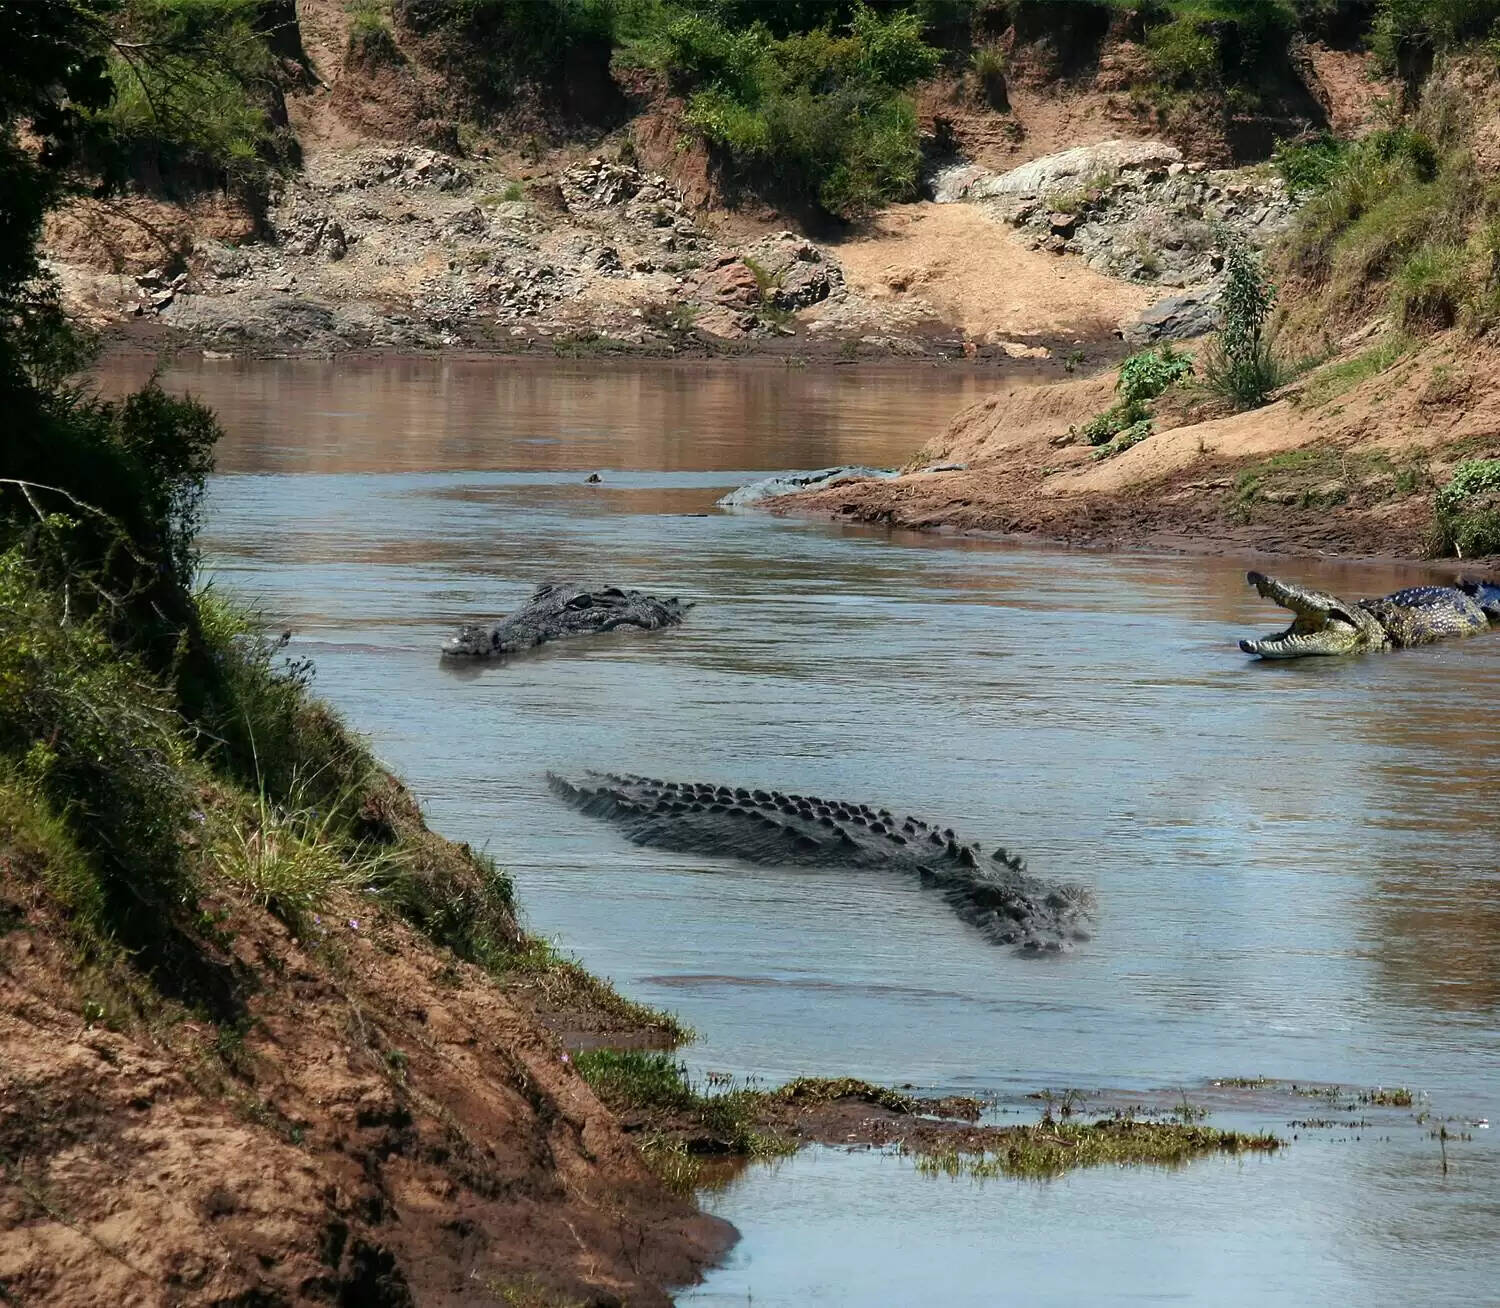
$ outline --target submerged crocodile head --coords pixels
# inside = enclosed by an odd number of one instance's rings
[[[1310,589],[1251,571],[1246,577],[1262,597],[1269,599],[1292,613],[1295,617],[1288,628],[1257,640],[1240,640],[1239,647],[1245,652],[1266,659],[1284,659],[1311,656],[1336,656],[1383,648],[1390,642],[1385,628],[1367,609],[1329,593]]]

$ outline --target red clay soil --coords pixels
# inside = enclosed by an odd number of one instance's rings
[[[668,1304],[667,1286],[690,1282],[734,1240],[733,1229],[668,1191],[645,1169],[614,1116],[600,1104],[522,996],[505,993],[481,971],[448,957],[361,898],[324,917],[320,938],[300,943],[276,917],[238,903],[209,904],[220,949],[212,967],[250,991],[240,1023],[211,1027],[179,1012],[176,1021],[127,1018],[109,1024],[89,998],[93,984],[49,909],[25,854],[0,847],[0,1302],[33,1305],[368,1305],[372,1308],[489,1303]]]

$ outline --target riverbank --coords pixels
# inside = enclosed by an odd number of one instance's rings
[[[857,481],[770,501],[771,511],[914,530],[1028,537],[1096,548],[1140,548],[1192,553],[1318,555],[1424,560],[1434,555],[1433,495],[1461,461],[1493,453],[1500,414],[1487,351],[1457,332],[1390,348],[1364,331],[1342,350],[1285,387],[1263,408],[1234,414],[1191,386],[1158,404],[1150,437],[1115,454],[1082,441],[1078,430],[1115,401],[1114,373],[1056,384],[1019,384],[993,394],[957,416],[943,436],[915,453],[901,476]],[[914,471],[933,465],[954,465],[941,472]]]

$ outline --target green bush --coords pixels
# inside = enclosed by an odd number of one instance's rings
[[[204,181],[261,194],[272,169],[290,160],[289,138],[278,131],[271,110],[280,108],[273,56],[262,30],[260,0],[125,0],[111,45],[109,68],[115,94],[111,103],[93,116],[94,161],[113,176],[132,175],[139,181],[166,186]]]
[[[1192,356],[1178,351],[1170,343],[1131,355],[1122,363],[1116,383],[1118,402],[1083,425],[1076,433],[1088,444],[1094,446],[1112,445],[1108,453],[1116,453],[1150,434],[1149,403],[1195,371]],[[1123,434],[1134,431],[1134,438],[1123,444],[1116,443]]]
[[[688,99],[686,119],[745,182],[768,182],[812,200],[831,213],[850,218],[886,202],[914,196],[920,159],[915,108],[903,90],[936,70],[939,54],[921,40],[921,21],[915,13],[899,10],[883,15],[860,4],[840,35],[825,26],[778,36],[762,23],[734,30],[711,12],[670,5],[661,24],[634,39],[633,56],[659,69]]]
[[[1439,514],[1451,514],[1461,509],[1466,502],[1477,496],[1500,491],[1500,459],[1489,458],[1466,460],[1458,464],[1448,482],[1435,493],[1434,504]]]
[[[1173,385],[1192,375],[1194,369],[1192,356],[1178,351],[1169,343],[1156,348],[1144,351],[1129,357],[1121,365],[1115,388],[1126,406],[1139,405],[1158,397]]]
[[[1272,163],[1290,190],[1303,195],[1326,192],[1345,163],[1350,147],[1346,142],[1326,132],[1311,139],[1299,142],[1279,142],[1273,154]]]
[[[1435,555],[1468,558],[1500,553],[1500,458],[1466,460],[1458,465],[1448,483],[1437,491],[1434,497],[1434,524],[1430,548]]]

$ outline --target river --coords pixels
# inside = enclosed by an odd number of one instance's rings
[[[1369,1115],[1370,1128],[1309,1129],[1273,1158],[1199,1162],[1181,1171],[1099,1170],[1041,1184],[926,1178],[900,1157],[819,1149],[750,1172],[704,1201],[745,1232],[728,1261],[681,1301],[694,1304],[1500,1303],[1500,1132],[1470,1124],[1500,1117],[1500,879],[1494,841],[1500,757],[1500,636],[1363,659],[1256,665],[1233,642],[1278,627],[1280,614],[1244,585],[1245,560],[1095,553],[787,521],[712,508],[723,490],[773,470],[841,462],[897,463],[996,380],[961,370],[458,360],[233,363],[191,360],[165,374],[217,408],[226,428],[205,536],[214,580],[257,602],[317,664],[317,686],[412,784],[437,830],[490,849],[513,874],[530,923],[636,998],[675,1010],[703,1036],[685,1055],[692,1067],[768,1079],[827,1072],[985,1095],[1026,1114],[1041,1087],[1205,1094],[1208,1079],[1230,1075],[1420,1088],[1419,1108],[1449,1120],[1448,1158],[1410,1111]],[[1086,882],[1100,901],[1096,938],[1063,958],[1025,958],[984,943],[934,895],[873,873],[779,871],[641,849],[550,797],[543,772],[605,768],[830,795],[896,807],[1025,853],[1035,873]],[[541,579],[581,575],[678,594],[699,604],[680,630],[559,645],[503,666],[453,670],[435,652],[451,627],[509,610]],[[1411,566],[1288,559],[1271,568],[1343,593],[1377,593],[1424,577]],[[1252,1095],[1220,1104],[1215,1123],[1267,1126],[1290,1139],[1293,1103]]]

